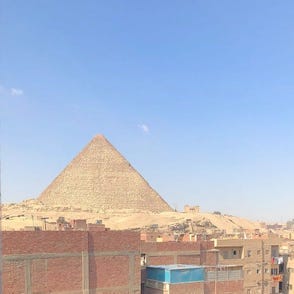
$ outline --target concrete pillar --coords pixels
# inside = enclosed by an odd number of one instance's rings
[[[89,294],[89,257],[88,252],[84,252],[83,250],[82,255],[82,286],[83,294]]]
[[[30,294],[32,293],[31,284],[31,262],[32,261],[28,260],[23,261],[25,262],[25,294]]]
[[[135,269],[135,258],[134,254],[130,254],[129,257],[129,293],[134,293],[134,285]]]

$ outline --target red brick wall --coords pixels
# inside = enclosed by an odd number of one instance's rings
[[[170,294],[203,294],[204,292],[204,283],[202,282],[196,282],[194,283],[186,283],[174,284],[170,284]],[[211,293],[213,293],[212,291]]]
[[[90,288],[107,287],[112,287],[123,286],[128,285],[129,277],[129,256],[100,256],[91,258],[90,263],[90,270],[91,268],[90,277]]]
[[[164,292],[164,290],[161,290],[157,288],[147,287],[144,290],[144,294],[161,294],[165,293],[174,294],[201,294],[205,293],[204,290],[204,283],[202,282],[196,282],[192,283],[185,283],[173,284],[169,284],[169,292]]]
[[[218,252],[216,251],[202,251],[201,254],[201,265],[213,266],[217,264],[218,254]]]
[[[239,294],[243,294],[243,281],[227,281],[223,282],[217,282],[216,287],[214,282],[205,282],[185,283],[173,284],[169,284],[169,294],[199,294],[208,293],[206,294],[214,293],[223,294],[230,293]],[[146,287],[144,290],[144,294],[164,294],[163,290],[158,290],[160,289]]]
[[[103,293],[104,290],[99,291],[99,288],[107,289],[107,293],[139,293],[140,285],[140,237],[139,233],[128,231],[84,232],[82,231],[48,231],[26,232],[23,231],[11,232],[6,231],[2,233],[4,263],[3,264],[3,278],[2,293],[25,293],[26,281],[30,286],[32,293],[57,293],[65,291],[72,293],[82,293],[83,286],[89,279],[89,289],[96,289],[97,293]]]
[[[174,264],[174,256],[172,255],[168,256],[149,256],[147,259],[147,264],[150,265],[161,265]]]
[[[215,289],[218,294],[232,293],[237,294],[243,294],[243,280],[239,280],[237,281],[231,281],[217,282],[216,284],[216,288],[215,287],[215,283],[213,282],[206,282],[204,286],[205,292],[203,293],[215,293]]]
[[[213,251],[214,245],[212,241],[186,242],[147,242],[141,241],[141,253],[147,254],[147,265],[163,265],[177,263],[189,264],[200,265],[216,265],[216,256],[217,252]]]
[[[163,251],[199,251],[200,249],[200,242],[146,242],[142,241],[141,244],[141,251],[142,253],[146,252],[146,253],[150,252]]]
[[[45,279],[46,283],[45,284],[41,283],[38,283],[38,279],[32,280],[32,284],[34,288],[38,288],[39,292],[46,284],[49,293],[52,292],[65,291],[71,288],[71,292],[72,291],[82,290],[82,279],[81,258],[71,257],[65,257],[63,258],[49,259],[46,261],[48,266],[44,268],[43,275],[47,278]],[[33,279],[36,272],[35,271],[32,274]]]
[[[7,263],[6,262],[3,264],[3,268],[2,279],[3,285],[2,292],[5,293],[20,293],[18,289],[25,289],[25,274],[24,261],[15,261]]]
[[[103,232],[88,232],[89,236],[89,252],[94,251],[138,251],[139,253],[140,247],[140,234],[136,232],[128,231],[105,231]]]
[[[199,255],[194,255],[190,254],[192,255],[179,255],[177,258],[178,263],[181,264],[185,264],[200,265],[201,263],[201,259]]]
[[[31,261],[30,267],[31,273],[31,277],[32,287],[33,293],[38,292],[36,293],[43,291],[49,292],[48,283],[48,273],[47,275],[48,269],[48,263],[46,259],[36,259]]]
[[[21,254],[54,253],[62,253],[66,252],[77,253],[84,251],[87,251],[88,244],[87,239],[87,232],[77,231],[74,232],[70,231],[3,231],[2,234],[2,240],[3,246],[2,251],[2,255]]]

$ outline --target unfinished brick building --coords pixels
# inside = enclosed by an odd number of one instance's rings
[[[99,232],[89,231],[3,231],[2,235],[3,245],[3,274],[2,293],[9,294],[44,294],[48,293],[55,294],[83,294],[87,293],[100,294],[133,294],[144,293],[144,289],[155,294],[158,289],[152,286],[153,281],[148,281],[147,288],[146,266],[151,265],[185,264],[205,266],[207,273],[207,279],[196,285],[184,285],[191,290],[185,292],[182,283],[170,285],[170,288],[177,292],[169,293],[199,293],[199,289],[205,293],[213,293],[216,285],[219,293],[241,293],[243,283],[242,279],[219,279],[222,275],[214,276],[219,270],[216,266],[217,251],[213,249],[213,243],[209,241],[193,242],[173,242],[149,243],[140,241],[140,233],[129,231],[103,231]]]
[[[235,265],[228,265],[224,267],[218,265],[218,251],[214,247],[214,242],[210,241],[199,241],[195,242],[142,242],[141,245],[142,284],[143,284],[144,294],[205,294],[216,293],[221,294],[230,293],[239,294],[243,293],[243,272],[242,267]],[[184,264],[192,266],[201,266],[205,274],[203,279],[197,281],[185,283],[183,282],[169,283],[156,280],[150,280],[146,273],[146,268],[159,266],[164,269],[164,265],[170,266],[177,268],[179,264]]]
[[[177,264],[206,265],[215,265],[217,260],[217,256],[218,252],[214,248],[214,243],[211,241],[201,241],[197,242],[141,242],[141,257],[145,259],[145,265],[156,265]]]
[[[42,231],[34,232],[16,231],[16,232],[2,232],[3,248],[3,274],[2,293],[8,294],[53,293],[73,293],[77,294],[92,293],[102,294],[107,293],[140,293],[140,238],[138,233],[127,231],[88,232],[84,231]]]

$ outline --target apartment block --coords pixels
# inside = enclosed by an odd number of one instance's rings
[[[284,293],[287,294],[294,294],[294,245],[293,241],[290,241],[287,246],[287,251],[285,255],[285,265],[286,269],[284,275]]]
[[[217,263],[223,265],[233,265],[231,264],[242,266],[244,277],[244,293],[249,294],[261,293],[262,294],[270,294],[283,293],[283,284],[284,264],[283,257],[279,255],[280,239],[275,239],[259,240],[253,239],[220,239],[215,241],[215,248],[219,251]]]

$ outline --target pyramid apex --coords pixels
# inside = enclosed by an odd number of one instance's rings
[[[108,142],[107,138],[102,134],[99,134],[95,135],[92,139],[89,144],[93,143],[94,142],[100,142],[98,141],[103,142]]]
[[[93,139],[106,139],[104,135],[102,134],[99,134],[95,135]]]

